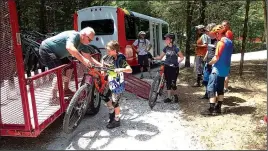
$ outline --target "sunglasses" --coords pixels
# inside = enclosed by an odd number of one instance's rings
[[[88,38],[89,42],[93,41],[89,36],[85,36]]]

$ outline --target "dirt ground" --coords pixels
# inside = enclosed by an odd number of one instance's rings
[[[204,145],[209,149],[233,149],[256,149],[267,150],[267,124],[261,124],[260,120],[263,120],[264,115],[267,114],[267,69],[266,60],[262,61],[246,61],[244,64],[244,70],[242,79],[239,76],[239,62],[234,62],[232,63],[230,80],[229,85],[231,91],[225,95],[223,106],[223,114],[215,117],[205,117],[199,114],[201,110],[208,108],[208,100],[199,99],[204,93],[204,87],[199,88],[191,87],[194,83],[193,68],[185,68],[180,71],[180,82],[178,90],[179,98],[180,98],[179,105],[183,113],[183,118],[186,119],[187,126],[192,128],[195,136]]]
[[[179,103],[163,103],[164,97],[161,96],[153,110],[148,107],[148,101],[129,93],[125,93],[120,104],[122,110],[121,127],[110,130],[105,128],[108,118],[108,111],[106,107],[102,105],[99,113],[93,117],[87,116],[83,120],[77,129],[69,135],[62,132],[63,115],[41,133],[37,138],[24,138],[4,137],[0,138],[0,150],[20,149],[27,150],[37,149],[50,150],[69,150],[114,149],[135,149],[140,150],[144,149],[197,150],[211,150],[258,149],[267,150],[266,138],[267,130],[267,125],[260,122],[267,113],[266,105],[267,99],[267,86],[266,76],[267,68],[266,61],[246,61],[244,67],[244,73],[243,78],[238,77],[239,62],[232,63],[230,82],[230,92],[225,95],[225,99],[223,105],[223,114],[215,117],[204,117],[200,115],[200,111],[208,107],[208,100],[203,100],[199,99],[204,93],[204,87],[196,88],[190,86],[194,84],[193,68],[187,68],[181,69],[178,84]],[[145,78],[144,80],[151,83],[152,79]],[[156,66],[154,74],[158,68]]]

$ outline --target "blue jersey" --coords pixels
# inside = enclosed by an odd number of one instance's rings
[[[216,72],[218,76],[223,77],[229,76],[228,75],[230,71],[231,59],[231,58],[233,51],[233,44],[231,40],[225,37],[224,36],[221,40],[224,44],[224,49],[220,50],[218,50],[218,58],[219,58],[217,62],[213,65],[213,69],[212,72]],[[220,44],[220,43],[221,42],[217,43]]]

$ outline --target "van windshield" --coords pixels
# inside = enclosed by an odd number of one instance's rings
[[[82,29],[86,27],[90,27],[94,29],[95,33],[95,35],[113,35],[114,31],[114,21],[111,19],[104,19],[102,20],[94,20],[82,21],[81,24],[81,29]]]

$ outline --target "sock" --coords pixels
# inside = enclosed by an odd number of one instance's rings
[[[222,102],[223,101],[218,101],[216,105],[216,107],[221,108]]]
[[[171,99],[171,91],[169,90],[167,91],[168,95],[168,98]]]
[[[201,74],[198,74],[197,78],[197,82],[200,86],[201,77]]]
[[[215,105],[215,103],[210,103],[210,109],[214,109]]]

